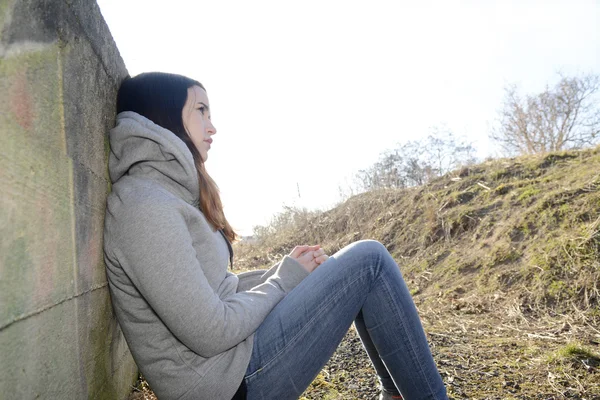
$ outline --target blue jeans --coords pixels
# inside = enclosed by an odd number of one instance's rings
[[[297,399],[311,383],[334,352],[353,322],[372,362],[384,389],[389,392],[400,392],[405,399],[447,399],[446,391],[433,359],[416,309],[398,266],[382,244],[371,239],[353,243],[336,253],[309,275],[276,306],[256,331],[252,356],[245,376],[248,400],[263,399]]]

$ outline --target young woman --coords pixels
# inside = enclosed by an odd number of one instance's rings
[[[382,384],[381,399],[401,398],[410,399],[446,399],[445,388],[432,358],[416,309],[397,265],[382,244],[370,240],[353,243],[330,257],[318,246],[298,246],[270,269],[235,275],[227,269],[233,258],[231,244],[237,237],[224,215],[217,187],[206,171],[205,164],[216,130],[211,121],[209,101],[204,87],[198,82],[179,75],[160,73],[146,73],[124,80],[118,94],[116,127],[110,131],[109,173],[113,186],[107,201],[104,240],[105,261],[114,309],[135,361],[160,400],[175,399],[296,399],[308,386],[331,356],[353,322]]]

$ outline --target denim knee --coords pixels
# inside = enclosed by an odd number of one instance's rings
[[[372,268],[375,277],[378,276],[382,264],[386,264],[383,260],[387,257],[391,258],[385,247],[380,242],[373,240],[362,240],[351,243],[334,255],[335,258],[341,257],[346,261],[341,265],[346,269],[352,270],[355,268],[363,269],[364,268]]]
[[[360,251],[372,254],[386,253],[388,251],[383,244],[376,240],[368,239],[363,239],[365,240],[360,240],[353,243],[350,246],[356,247],[360,249]]]
[[[368,257],[375,256],[377,257],[388,253],[384,245],[378,241],[369,239],[364,240],[360,240],[352,243],[348,246],[348,250],[352,251],[356,254],[364,255]]]

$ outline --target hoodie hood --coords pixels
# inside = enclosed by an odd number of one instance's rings
[[[117,114],[116,125],[109,133],[110,146],[109,165],[110,178],[113,185],[125,176],[130,176],[154,180],[158,182],[190,204],[197,204],[199,199],[199,188],[198,177],[192,154],[183,141],[170,131],[161,127],[145,117],[134,112],[128,111]]]

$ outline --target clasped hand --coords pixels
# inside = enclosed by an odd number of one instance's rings
[[[318,245],[311,246],[305,245],[296,246],[289,255],[291,257],[295,259],[310,273],[330,257],[324,253],[326,252]]]

